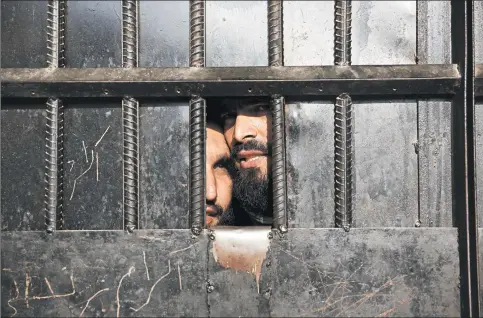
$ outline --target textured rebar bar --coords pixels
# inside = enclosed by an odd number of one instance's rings
[[[205,0],[191,0],[190,3],[190,67],[205,67]]]
[[[204,163],[205,155],[205,133],[206,127],[205,123],[206,113],[206,103],[204,99],[199,97],[195,97],[190,100],[190,168],[189,166],[190,174],[189,203],[190,203],[190,226],[193,234],[198,235],[204,227],[205,201],[205,167]]]
[[[122,5],[122,16],[123,18],[122,23],[122,51],[123,67],[126,68],[133,67],[137,67],[138,63],[138,7],[137,0],[123,0]]]
[[[190,183],[189,192],[190,226],[191,230],[194,235],[199,235],[204,227],[205,219],[205,167],[204,163],[206,151],[205,139],[206,121],[206,100],[198,96],[193,96],[190,101],[190,112],[189,127],[190,131],[189,176]],[[205,67],[205,0],[190,0],[190,67]]]
[[[334,123],[335,125],[335,133],[334,137],[335,143],[335,168],[334,174],[335,194],[335,221],[336,227],[341,227],[348,232],[352,223],[353,199],[353,165],[352,134],[352,102],[350,96],[344,93],[336,98]]]
[[[123,122],[123,199],[124,221],[125,229],[131,232],[138,227],[138,189],[139,176],[138,155],[138,114],[139,104],[133,97],[125,97],[122,102]]]
[[[139,104],[137,100],[130,96],[124,96],[122,103],[123,127],[123,203],[124,229],[130,232],[139,228],[139,129]],[[122,29],[123,33],[122,42],[122,59],[124,68],[133,68],[138,66],[138,4],[136,0],[123,0],[122,5],[122,12],[123,20]]]
[[[49,66],[56,68],[65,66],[65,11],[66,7],[65,0],[49,0],[47,5],[48,9],[47,11],[48,15],[47,32],[47,61]]]
[[[278,229],[282,232],[287,231],[286,202],[286,180],[285,157],[285,132],[284,103],[284,98],[279,95],[274,95],[271,97],[272,123],[272,170],[273,202],[273,227]]]
[[[335,32],[334,55],[335,65],[351,65],[351,10],[352,12],[351,0],[335,0]]]
[[[337,97],[334,109],[334,130],[335,134],[334,139],[334,183],[335,191],[334,195],[335,199],[335,226],[344,228],[344,230],[349,231],[352,224],[353,202],[353,173],[352,124],[352,101],[349,95],[344,93]],[[334,64],[344,66],[351,65],[351,0],[335,0],[335,13]]]
[[[58,229],[62,229],[64,220],[63,211],[63,187],[64,171],[63,167],[64,161],[63,155],[64,129],[64,110],[62,101],[55,97],[50,97],[46,104],[46,123],[45,178],[45,222],[47,232],[51,233]],[[47,6],[47,62],[50,68],[65,67],[65,0],[49,0]]]
[[[268,44],[269,66],[283,66],[283,24],[282,15],[283,9],[281,0],[269,0],[268,3]]]
[[[273,227],[278,229],[282,232],[286,232],[287,228],[286,203],[286,185],[285,162],[285,131],[284,108],[284,98],[279,95],[272,95],[270,102],[272,117],[272,159],[273,211]],[[267,5],[268,13],[267,17],[268,21],[268,54],[269,66],[283,66],[283,8],[281,0],[268,0]]]

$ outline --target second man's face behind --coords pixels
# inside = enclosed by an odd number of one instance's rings
[[[206,219],[207,227],[213,227],[217,225],[231,225],[234,220],[233,212],[231,207],[233,180],[232,181],[233,169],[233,162],[230,157],[229,149],[224,137],[222,129],[214,124],[210,123],[207,125],[206,152]]]

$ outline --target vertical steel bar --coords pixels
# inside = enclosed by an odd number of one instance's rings
[[[353,159],[352,136],[352,101],[349,95],[343,93],[337,97],[334,109],[334,167],[335,207],[335,223],[336,227],[342,227],[345,231],[349,231],[352,224],[353,202]],[[351,64],[351,0],[335,0],[335,26],[334,49],[334,61],[335,65],[347,66]]]
[[[205,147],[206,121],[206,100],[198,96],[192,96],[189,105],[190,114],[189,125],[190,132],[189,177],[190,182],[189,193],[190,221],[190,226],[191,230],[194,235],[199,235],[204,227],[205,221],[205,155],[206,151]],[[190,67],[205,67],[205,0],[190,0]]]
[[[474,113],[474,67],[472,23],[473,19],[473,1],[452,0],[451,4],[452,44],[452,62],[459,65],[462,78],[461,87],[453,98],[452,117],[452,154],[453,160],[452,173],[453,183],[452,187],[453,193],[453,214],[458,230],[458,236],[460,259],[460,277],[461,317],[479,317],[478,252],[477,247],[478,237],[476,213],[475,182]]]
[[[47,232],[51,233],[58,229],[63,229],[63,149],[64,135],[63,131],[64,125],[64,108],[61,100],[56,97],[50,97],[46,103],[47,113],[46,146],[45,199],[45,219]],[[64,52],[65,46],[65,9],[66,5],[64,0],[48,0],[47,46],[48,50],[47,57],[49,68],[65,67],[65,56]]]
[[[139,144],[139,133],[138,129],[139,125],[139,103],[133,96],[124,96],[122,103],[123,125],[123,201],[124,229],[130,232],[139,228]],[[137,0],[123,0],[122,5],[122,13],[123,17],[122,24],[122,59],[124,68],[132,68],[138,66],[138,5]]]
[[[280,95],[276,94],[271,96],[270,104],[272,115],[272,167],[273,205],[273,222],[272,227],[278,229],[281,233],[285,233],[287,229],[286,192],[286,178],[285,155],[285,129],[284,106],[284,98]],[[282,0],[268,0],[268,56],[269,66],[283,66],[283,4]]]

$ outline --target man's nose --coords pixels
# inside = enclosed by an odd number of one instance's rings
[[[250,117],[243,115],[238,115],[236,118],[234,130],[234,138],[237,142],[241,143],[247,139],[255,138],[257,134],[256,128],[253,123]]]
[[[213,173],[207,173],[206,180],[206,201],[208,202],[210,201],[215,202],[216,200],[217,195],[216,186],[216,181],[214,177]]]

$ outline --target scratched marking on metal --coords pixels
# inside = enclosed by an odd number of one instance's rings
[[[272,95],[270,103],[272,114],[272,173],[273,195],[273,226],[282,232],[286,232],[287,228],[286,205],[286,189],[285,156],[285,147],[284,143],[285,139],[284,98],[279,95]],[[268,8],[268,44],[269,66],[283,66],[283,12],[282,1],[278,0],[271,0],[267,2]]]
[[[47,121],[46,137],[45,196],[45,220],[47,232],[51,233],[57,229],[62,229],[63,225],[63,171],[64,113],[64,108],[61,100],[55,97],[50,97],[46,103]],[[48,64],[50,68],[65,67],[65,4],[65,0],[49,0],[48,7],[47,44],[48,51],[47,56]]]
[[[137,100],[130,96],[126,96],[122,102],[123,126],[123,196],[124,228],[130,232],[138,228],[139,212],[139,129],[139,104]],[[138,63],[138,4],[136,0],[123,0],[122,6],[123,24],[122,59],[124,68],[130,68],[137,67]]]
[[[244,271],[255,276],[258,293],[260,292],[259,285],[261,275],[262,265],[269,247],[270,241],[269,239],[270,227],[218,227],[214,230],[215,236],[212,251],[215,261],[224,267],[232,269],[236,271]]]
[[[205,184],[204,180],[205,174],[204,162],[205,156],[205,128],[206,100],[198,96],[193,96],[190,101],[189,106],[190,117],[189,121],[190,137],[190,151],[189,155],[190,169],[189,177],[190,181],[189,193],[190,223],[191,230],[194,235],[199,235],[204,227],[205,201]],[[190,0],[190,67],[205,67],[205,0]]]
[[[337,97],[334,109],[334,181],[335,193],[334,197],[335,203],[335,225],[349,232],[352,222],[353,199],[352,201],[353,180],[352,167],[353,163],[352,138],[352,101],[349,95],[343,93]],[[351,64],[351,0],[335,0],[335,22],[334,53],[334,61],[335,65],[347,66]]]

